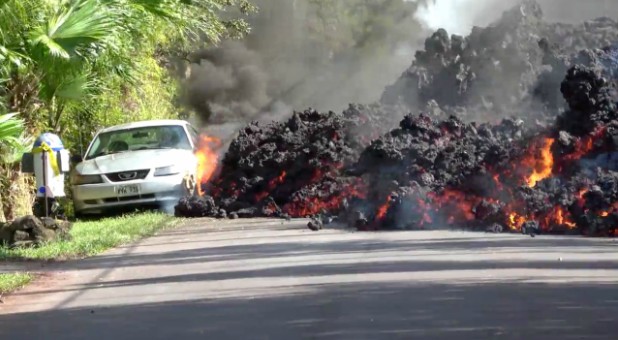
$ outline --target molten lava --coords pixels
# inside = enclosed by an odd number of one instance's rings
[[[556,206],[545,219],[543,227],[560,226],[565,226],[572,229],[576,227],[576,223],[573,222],[570,218],[570,213],[560,206]]]
[[[362,182],[357,181],[355,182],[344,186],[340,192],[324,197],[295,197],[292,201],[283,207],[283,211],[291,217],[306,217],[326,212],[339,210],[346,199],[357,198],[366,198],[366,187]]]
[[[268,185],[267,190],[261,192],[257,194],[256,194],[255,198],[256,202],[260,202],[267,198],[276,187],[284,183],[287,173],[286,171],[282,171],[280,175],[270,180]]]
[[[601,127],[596,130],[590,135],[586,136],[579,140],[575,144],[574,151],[564,157],[564,160],[569,161],[575,161],[580,159],[584,156],[589,153],[593,150],[595,146],[595,142],[600,139],[605,135],[606,131],[606,127]]]
[[[383,205],[378,208],[378,211],[376,215],[376,219],[378,220],[382,220],[386,217],[389,207],[390,209],[391,200],[390,195],[388,199]]]
[[[282,184],[284,181],[287,175],[286,171],[282,171],[282,173],[277,177],[273,179],[269,182],[269,189],[272,190],[278,185]]]
[[[535,187],[537,183],[551,176],[553,168],[554,160],[551,149],[555,139],[547,138],[543,140],[543,144],[537,157],[536,151],[533,155],[533,158],[524,160],[524,164],[532,165],[533,169],[532,173],[526,180],[526,184],[531,188]]]
[[[201,135],[199,140],[195,154],[198,162],[197,177],[197,187],[199,195],[203,195],[203,186],[207,184],[212,178],[218,166],[218,155],[217,151],[221,146],[221,141],[217,138],[205,135]]]
[[[514,230],[520,230],[522,225],[526,222],[526,218],[514,212],[513,212],[509,214],[509,219],[508,223],[510,228]]]
[[[436,212],[443,211],[448,211],[448,223],[453,224],[457,221],[471,221],[475,219],[475,216],[473,212],[473,207],[481,201],[481,198],[468,195],[460,191],[450,190],[446,190],[439,195],[431,194],[429,196],[434,206]]]

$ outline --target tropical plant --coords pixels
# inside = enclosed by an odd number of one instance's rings
[[[18,119],[16,118],[17,114],[13,113],[14,114],[4,114],[0,115],[0,148],[4,148],[15,147],[19,142],[19,138],[22,134],[24,130],[23,120]]]
[[[221,11],[232,6],[244,12],[253,9],[246,1],[212,0],[58,0],[54,1],[34,0],[0,0],[0,81],[4,82],[4,94],[9,96],[8,101],[11,111],[40,111],[47,119],[39,124],[58,131],[62,116],[66,111],[77,110],[94,95],[99,94],[106,90],[105,81],[114,79],[106,76],[112,73],[135,85],[136,57],[142,57],[145,50],[152,55],[159,49],[183,51],[199,41],[218,41],[225,32],[245,31],[247,27],[242,20],[222,20],[218,16]]]
[[[75,148],[103,125],[142,119],[172,117],[177,113],[174,107],[175,81],[166,70],[171,61],[199,45],[217,42],[224,36],[241,34],[249,30],[241,15],[255,9],[245,0],[0,0],[0,112],[19,112],[25,128],[31,135],[50,130],[61,134],[66,146]]]
[[[0,114],[0,192],[2,192],[0,199],[0,221],[5,221],[7,216],[13,216],[14,207],[17,202],[12,194],[19,188],[19,182],[23,183],[24,178],[19,178],[19,173],[14,170],[14,164],[19,161],[21,155],[29,149],[32,140],[24,136],[24,124],[23,120],[18,118],[16,114]]]

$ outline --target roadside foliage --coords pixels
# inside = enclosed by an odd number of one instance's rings
[[[0,0],[0,108],[2,131],[8,130],[8,136],[0,135],[0,147],[2,158],[0,165],[0,221],[29,211],[15,211],[17,201],[28,209],[32,194],[28,180],[19,175],[17,163],[20,153],[28,149],[31,142],[26,136],[34,136],[44,131],[51,131],[61,135],[66,146],[74,153],[81,153],[97,129],[104,126],[145,119],[172,118],[179,116],[174,104],[177,89],[172,67],[188,55],[189,49],[218,42],[226,36],[241,35],[249,29],[242,16],[253,11],[254,7],[244,0]],[[5,116],[9,112],[19,115]]]

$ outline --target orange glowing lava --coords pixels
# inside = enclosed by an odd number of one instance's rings
[[[359,180],[346,185],[337,193],[332,195],[320,197],[303,197],[299,196],[294,198],[291,202],[287,204],[283,207],[283,211],[292,217],[306,217],[318,214],[324,211],[336,211],[340,209],[345,199],[360,198],[365,199],[367,190],[366,185],[361,181]]]
[[[606,127],[601,127],[588,136],[586,136],[579,140],[575,143],[574,152],[570,153],[563,158],[568,161],[575,161],[580,159],[594,149],[594,143],[599,139],[603,137],[606,131]]]
[[[282,173],[277,177],[273,179],[269,182],[269,189],[272,190],[278,186],[279,185],[283,183],[287,175],[286,171],[282,171]]]
[[[535,187],[537,183],[551,176],[554,162],[553,156],[551,152],[551,148],[554,142],[554,139],[546,138],[538,156],[531,160],[526,160],[524,163],[532,164],[533,168],[533,172],[526,180],[526,184],[531,188]]]
[[[576,224],[570,218],[570,213],[560,206],[556,206],[552,211],[546,220],[546,225],[549,226],[553,225],[566,226],[570,228],[575,228]]]
[[[279,176],[272,179],[269,182],[267,190],[259,193],[255,195],[256,202],[260,202],[262,201],[269,196],[272,191],[279,185],[283,183],[287,175],[286,171],[282,171],[282,172]]]
[[[494,174],[492,177],[498,191],[500,191],[504,190],[504,188],[500,180],[500,174]]]
[[[221,141],[217,138],[205,135],[201,135],[199,140],[195,154],[198,162],[197,177],[197,188],[200,195],[204,195],[202,186],[208,183],[212,178],[218,166],[218,155],[217,151],[221,146]]]
[[[386,203],[379,207],[376,217],[378,220],[382,220],[386,217],[388,210],[390,206],[390,197],[389,197]]]
[[[510,228],[516,230],[520,230],[524,222],[526,222],[526,218],[523,216],[513,212],[509,214],[509,219],[508,223]]]
[[[616,202],[612,204],[612,205],[608,210],[602,211],[599,214],[599,216],[604,217],[604,218],[609,216],[617,211],[618,211],[618,202]]]
[[[460,191],[447,189],[439,195],[429,193],[428,195],[437,211],[442,209],[449,212],[448,224],[452,224],[456,221],[472,221],[476,218],[473,212],[473,207],[481,201],[482,199],[478,197],[467,195]]]

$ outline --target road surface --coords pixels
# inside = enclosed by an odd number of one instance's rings
[[[616,339],[618,331],[618,243],[612,239],[587,239],[575,237],[531,237],[450,231],[363,233],[334,229],[314,233],[305,228],[306,221],[250,220],[222,221],[192,220],[186,226],[88,260],[46,267],[47,273],[37,283],[7,298],[0,308],[0,339],[422,339]]]

